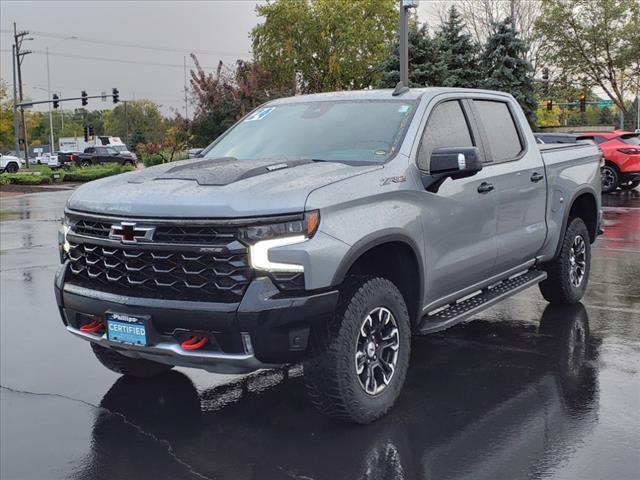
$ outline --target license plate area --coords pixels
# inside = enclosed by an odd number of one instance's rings
[[[107,337],[109,341],[120,343],[143,346],[147,346],[147,326],[150,316],[146,315],[135,315],[116,312],[106,312],[105,314]]]

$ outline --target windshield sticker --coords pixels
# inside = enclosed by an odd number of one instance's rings
[[[276,108],[274,107],[270,107],[266,108],[263,108],[258,110],[247,117],[244,121],[247,122],[253,121],[257,121],[261,120],[271,113]]]
[[[398,110],[399,113],[407,113],[409,111],[410,107],[409,105],[401,105]]]

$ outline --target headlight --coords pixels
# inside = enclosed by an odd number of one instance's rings
[[[241,238],[250,244],[249,254],[251,266],[257,270],[273,272],[304,272],[303,265],[274,262],[269,260],[269,249],[304,242],[313,236],[317,230],[319,224],[320,216],[318,210],[304,214],[304,219],[288,222],[266,225],[248,227],[241,232]]]

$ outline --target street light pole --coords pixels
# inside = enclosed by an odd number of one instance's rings
[[[50,131],[50,152],[49,150],[50,155],[53,155],[54,147],[53,121],[53,119],[51,103],[49,103],[48,111],[49,115]],[[51,90],[50,75],[49,52],[48,45],[46,48],[47,79],[47,85],[48,95],[51,99]]]

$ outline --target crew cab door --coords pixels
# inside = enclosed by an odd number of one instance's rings
[[[492,98],[474,98],[472,102],[474,115],[483,133],[486,154],[488,162],[484,167],[493,176],[497,203],[498,214],[497,223],[497,243],[498,253],[494,273],[499,274],[521,265],[535,258],[543,244],[546,236],[546,176],[541,154],[533,141],[528,142],[521,125],[526,125],[526,119],[520,110],[507,100]]]
[[[426,279],[425,283],[427,303],[452,294],[487,279],[493,270],[497,252],[496,232],[497,220],[497,205],[495,192],[482,188],[493,184],[492,173],[483,169],[472,177],[456,179],[447,178],[435,193],[424,190],[421,214],[427,255],[426,262]],[[432,153],[435,148],[477,146],[482,158],[483,152],[479,134],[471,122],[467,102],[460,98],[446,96],[429,110],[416,157],[418,168],[427,174]]]

